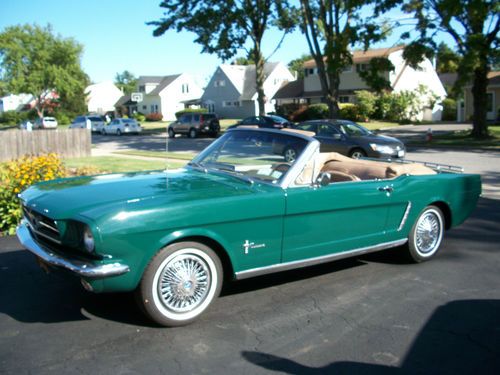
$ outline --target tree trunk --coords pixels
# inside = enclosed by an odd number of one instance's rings
[[[254,53],[254,57],[256,73],[256,85],[257,97],[259,112],[259,116],[263,116],[266,114],[265,107],[265,95],[263,87],[265,79],[264,72],[264,67],[265,61],[263,57],[260,49],[260,45],[256,43],[253,51]]]
[[[329,118],[334,119],[339,119],[339,104],[338,106],[339,92],[340,78],[338,74],[332,73],[328,73],[329,84],[328,93],[326,97],[327,102],[329,110]]]
[[[474,74],[472,90],[473,102],[473,123],[472,136],[479,139],[488,137],[487,116],[487,92],[488,80],[487,76],[488,72],[487,59],[482,57],[481,62],[481,66],[475,69]]]

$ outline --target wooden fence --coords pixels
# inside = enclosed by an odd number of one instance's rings
[[[36,130],[32,131],[20,130],[12,130],[0,131],[0,162],[7,161],[21,157],[25,155],[38,155],[48,153],[57,153],[61,158],[70,157],[79,157],[90,156],[91,150],[91,135],[90,130],[84,129],[48,130]]]

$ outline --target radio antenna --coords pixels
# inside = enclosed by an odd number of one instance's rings
[[[169,147],[169,138],[168,127],[167,125],[166,132],[166,159],[165,157],[166,163],[166,171],[165,169],[166,175],[166,188],[168,191],[168,187],[169,167],[168,159]]]

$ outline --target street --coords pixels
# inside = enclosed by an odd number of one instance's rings
[[[406,158],[464,166],[467,172],[482,173],[483,194],[474,213],[464,224],[447,232],[441,250],[432,261],[419,264],[410,264],[402,257],[400,248],[331,263],[230,283],[224,286],[221,296],[198,321],[188,326],[176,328],[160,328],[145,319],[135,304],[132,294],[94,294],[84,291],[78,280],[67,275],[45,274],[28,251],[23,250],[15,237],[0,237],[0,373],[15,374],[77,373],[82,374],[108,373],[123,374],[149,373],[172,374],[362,374],[366,373],[477,374],[498,374],[500,370],[500,174],[499,152],[494,151],[440,150],[411,149]],[[94,137],[97,150],[122,150],[131,148],[161,151],[165,149],[165,136],[150,137]],[[195,139],[177,138],[168,142],[171,151],[198,151],[211,142],[211,138]]]

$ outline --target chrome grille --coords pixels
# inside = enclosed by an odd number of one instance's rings
[[[22,209],[23,209],[24,218],[27,220],[31,229],[36,235],[53,242],[61,245],[60,237],[60,233],[58,229],[57,225],[55,221],[27,207],[23,205]]]

